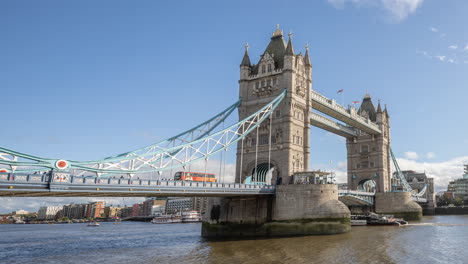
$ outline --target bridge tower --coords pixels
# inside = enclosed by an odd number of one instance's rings
[[[370,122],[376,123],[379,127],[381,131],[381,135],[370,135],[360,130],[357,137],[347,138],[347,147],[348,185],[350,190],[357,190],[383,192],[391,191],[391,174],[389,150],[390,150],[390,133],[389,116],[386,107],[383,112],[379,101],[377,109],[375,108],[370,95],[366,94],[357,113],[364,117]]]
[[[287,44],[284,39],[282,30],[277,26],[267,47],[256,64],[251,64],[247,44],[240,68],[239,93],[242,101],[239,110],[239,119],[241,120],[258,110],[286,89],[287,93],[286,97],[276,109],[271,119],[266,119],[257,130],[252,131],[247,138],[239,142],[237,147],[236,182],[243,182],[247,176],[255,175],[264,176],[270,168],[274,167],[271,184],[285,184],[289,183],[294,172],[307,170],[309,165],[310,146],[309,142],[310,126],[309,122],[310,94],[312,79],[312,69],[307,46],[305,54],[295,54],[291,38],[292,34],[288,34],[289,39]],[[271,148],[269,143],[271,134]]]

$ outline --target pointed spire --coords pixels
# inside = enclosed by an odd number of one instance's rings
[[[287,46],[285,53],[285,55],[294,55],[294,52],[292,42],[292,33],[289,33],[288,36],[289,38]]]
[[[388,109],[387,111],[387,106],[385,103],[384,112],[387,118],[389,118]]]
[[[377,113],[382,113],[381,105],[380,100],[379,98],[378,102]]]
[[[306,66],[311,66],[311,63],[309,55],[309,44],[306,44],[306,52],[304,56],[304,62]]]
[[[247,42],[246,44],[245,47],[245,53],[240,66],[246,66],[250,67],[251,65],[250,59],[248,54],[248,50],[249,46]]]

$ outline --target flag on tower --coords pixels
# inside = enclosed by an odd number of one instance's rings
[[[354,101],[351,103],[355,104],[359,104],[361,102],[359,101]]]
[[[345,90],[341,89],[337,91],[337,93],[341,93]]]

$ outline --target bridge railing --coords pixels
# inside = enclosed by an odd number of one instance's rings
[[[96,185],[103,186],[101,185],[116,186],[138,186],[161,187],[180,187],[201,188],[224,189],[235,189],[258,190],[275,190],[275,185],[257,185],[233,183],[194,182],[190,181],[153,180],[149,179],[135,179],[113,178],[100,178],[94,177],[72,176],[71,175],[61,172],[59,173],[53,173],[52,180],[50,175],[30,174],[0,173],[0,183],[20,183],[18,184],[28,183],[32,184],[36,183],[60,185]]]

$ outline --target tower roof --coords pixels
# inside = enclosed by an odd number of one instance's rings
[[[377,114],[378,113],[382,113],[382,108],[381,107],[380,100],[378,100]]]
[[[367,114],[368,115],[370,120],[374,122],[376,121],[376,111],[375,107],[372,102],[371,97],[367,92],[363,99],[363,101],[358,111],[358,114],[363,115],[363,116]]]
[[[292,55],[290,56],[294,55],[294,51],[292,43],[292,37],[291,39],[292,33],[290,33],[288,34],[289,38],[288,43],[286,49],[285,55]]]
[[[306,47],[306,51],[304,57],[304,62],[306,66],[311,66],[311,63],[308,51],[309,51],[309,46],[307,43]]]
[[[273,32],[270,42],[262,55],[260,59],[261,60],[263,56],[267,53],[269,53],[273,58],[275,64],[275,68],[282,68],[283,66],[283,60],[286,49],[286,43],[283,37],[283,31],[279,29],[279,25],[277,25],[275,32]],[[254,74],[258,73],[258,64],[254,66],[253,72]]]
[[[243,58],[240,66],[246,66],[250,67],[251,65],[250,59],[248,53],[248,47],[249,47],[247,43],[245,46],[245,51],[244,56]]]

